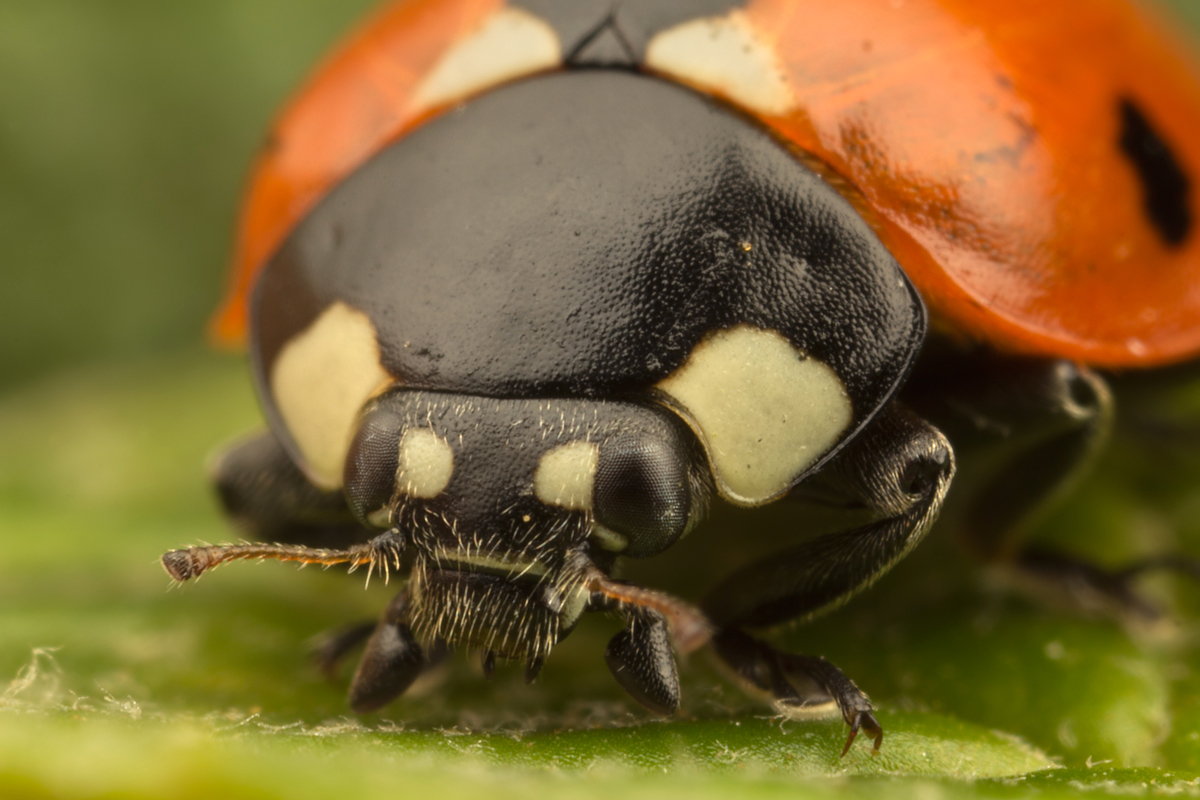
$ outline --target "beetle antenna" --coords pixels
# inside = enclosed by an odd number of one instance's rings
[[[351,564],[351,570],[366,564],[372,572],[379,565],[385,570],[394,565],[398,570],[404,545],[404,537],[398,529],[393,529],[365,543],[342,549],[325,549],[283,544],[231,544],[199,546],[169,551],[161,557],[163,567],[174,580],[183,582],[196,577],[226,562],[237,560],[277,560],[329,566],[340,564]]]

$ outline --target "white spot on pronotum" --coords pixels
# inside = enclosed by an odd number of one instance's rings
[[[358,413],[368,399],[392,380],[381,364],[375,329],[367,315],[339,301],[330,306],[306,329],[287,342],[271,367],[270,386],[281,417],[297,446],[304,461],[303,466],[309,478],[321,488],[335,489],[341,486],[343,469]]]
[[[585,511],[592,509],[593,495],[593,485],[598,463],[598,446],[594,443],[583,441],[575,441],[554,448],[541,456],[535,477],[535,493],[542,503],[569,509]]]
[[[487,18],[481,26],[446,52],[415,91],[412,102],[414,111],[421,111],[461,100],[490,87],[530,74],[555,68],[561,63],[561,46],[554,30],[548,23],[525,11],[512,7],[501,9]]]
[[[772,47],[760,38],[743,12],[734,11],[725,16],[695,19],[658,33],[648,44],[644,63],[652,70],[669,75],[695,87],[724,96],[751,110],[770,115],[783,115],[792,110],[796,102],[786,76]]]
[[[833,446],[852,422],[852,406],[842,382],[829,366],[796,350],[781,334],[742,325],[711,335],[695,347],[685,364],[657,386],[675,400],[705,445],[721,495],[738,504],[755,505],[770,501],[790,488],[795,478]]]
[[[427,499],[437,497],[448,485],[453,473],[454,459],[453,452],[447,441],[428,428],[410,428],[404,432],[399,443],[399,457],[397,475],[397,488],[411,497]]]

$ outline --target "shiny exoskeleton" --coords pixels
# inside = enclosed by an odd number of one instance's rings
[[[489,676],[499,658],[524,662],[530,680],[585,612],[619,612],[626,621],[604,656],[617,681],[647,709],[670,715],[680,703],[674,653],[706,647],[744,683],[786,711],[835,706],[852,729],[883,738],[869,698],[826,659],[781,652],[749,632],[828,611],[871,584],[920,542],[940,513],[956,468],[951,440],[971,465],[954,518],[966,541],[985,558],[1055,579],[1082,566],[1070,557],[1024,549],[1020,535],[1104,441],[1113,409],[1105,382],[1082,362],[1129,364],[1142,348],[1161,361],[1183,358],[1195,337],[1182,328],[1131,339],[1122,323],[1071,330],[1070,314],[1030,308],[1021,253],[1083,254],[1092,239],[1019,248],[1003,226],[979,223],[977,187],[1027,195],[1014,213],[1038,207],[1021,163],[1037,132],[1009,107],[1010,78],[978,92],[987,121],[970,165],[978,179],[942,191],[934,180],[909,188],[890,171],[940,164],[936,147],[923,159],[888,159],[842,106],[824,99],[830,85],[803,71],[801,40],[841,41],[795,21],[793,4],[719,0],[517,1],[489,10],[459,8],[459,0],[412,0],[381,18],[283,119],[252,190],[240,290],[229,309],[248,303],[251,363],[270,431],[229,449],[216,466],[217,485],[227,511],[265,545],[200,547],[168,553],[163,564],[181,581],[229,559],[266,557],[402,571],[407,581],[379,621],[334,638],[322,655],[328,663],[368,640],[349,692],[356,711],[377,710],[404,691],[446,648],[479,651]],[[741,566],[693,604],[613,577],[620,561],[658,555],[701,524],[713,501],[749,507],[800,500],[869,512],[867,520]],[[1147,197],[1130,212],[1144,237],[1174,254],[1164,275],[1185,275],[1192,226],[1186,166],[1144,111],[1159,102],[1119,95],[1108,106],[1123,127],[1097,163],[1140,180]],[[367,92],[378,48],[388,35],[415,48],[388,91]],[[870,19],[885,55],[934,29],[919,16],[958,5],[914,3],[912,30]],[[1128,579],[1091,571],[1092,588],[1129,599]],[[890,107],[868,91],[855,107],[889,121]],[[1120,31],[1125,12],[1107,0],[1095,18]],[[1160,289],[1141,285],[1124,294],[1132,304],[1153,305]],[[319,108],[346,109],[348,127],[325,126]],[[942,333],[931,345],[924,297],[933,304]],[[1053,261],[1054,276],[1080,293],[1074,270]],[[930,130],[933,137],[958,137],[957,118]],[[778,24],[782,36],[767,44],[762,26]],[[961,299],[988,290],[994,304]],[[993,292],[997,275],[1017,289]],[[884,99],[912,86],[893,81]]]

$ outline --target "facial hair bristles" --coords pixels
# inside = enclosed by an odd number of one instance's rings
[[[369,566],[368,580],[373,569],[381,568],[388,577],[392,566],[398,569],[405,542],[403,536],[398,529],[393,529],[367,542],[344,549],[309,548],[297,545],[252,543],[205,545],[170,551],[162,556],[162,565],[172,579],[182,583],[230,561],[241,560],[274,560],[295,562],[301,565],[316,564],[327,567],[339,564],[349,564],[351,572],[363,565]]]
[[[583,576],[574,570],[543,576],[536,582],[523,582],[519,587],[512,578],[496,577],[494,582],[470,582],[455,576],[456,569],[444,569],[438,558],[427,553],[420,555],[412,570],[413,604],[411,623],[423,640],[443,640],[454,646],[468,647],[493,652],[502,657],[521,660],[528,664],[545,659],[560,637],[562,621],[561,609],[545,601],[543,592],[550,591],[565,598],[582,588]]]

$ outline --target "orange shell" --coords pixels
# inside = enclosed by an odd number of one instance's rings
[[[1200,84],[1193,61],[1143,9],[1124,0],[845,0],[834,3],[789,0],[750,0],[743,11],[764,44],[770,44],[798,103],[784,116],[758,116],[763,123],[828,165],[869,206],[872,223],[927,300],[936,325],[1009,351],[1065,357],[1106,367],[1147,366],[1186,359],[1200,352],[1200,234],[1194,229],[1179,247],[1168,246],[1146,217],[1139,175],[1119,148],[1121,99],[1134,100],[1188,174],[1200,174]],[[237,342],[245,333],[245,294],[262,264],[322,194],[375,151],[429,117],[408,110],[414,87],[449,45],[503,4],[501,0],[413,0],[388,7],[342,47],[283,113],[256,165],[240,223],[231,296],[213,323],[218,339]],[[1187,197],[1195,210],[1195,180]]]

